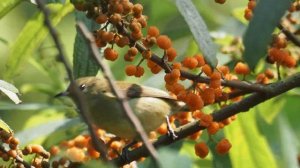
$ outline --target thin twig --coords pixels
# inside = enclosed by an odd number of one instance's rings
[[[246,112],[253,107],[267,100],[277,96],[297,87],[300,87],[300,72],[290,77],[277,83],[271,84],[265,87],[273,91],[266,93],[254,93],[250,96],[245,98],[239,102],[229,105],[213,113],[212,114],[214,121],[218,122],[222,121],[227,118],[237,114],[241,112]],[[189,123],[178,128],[175,131],[178,138],[174,140],[169,138],[167,135],[162,136],[152,144],[157,148],[171,144],[188,136],[198,131],[207,128],[200,125],[198,120],[193,122]],[[128,157],[131,159],[127,161],[130,162],[134,160],[138,160],[139,158],[148,156],[148,152],[146,151],[144,146],[136,149],[128,153]],[[127,164],[125,161],[120,158],[116,158],[113,162],[120,166]]]
[[[70,82],[70,87],[75,96],[75,102],[83,119],[87,125],[92,138],[92,141],[94,145],[96,150],[100,153],[101,157],[103,160],[107,160],[106,153],[105,144],[100,141],[99,141],[97,136],[93,128],[91,123],[92,123],[88,115],[87,114],[88,109],[84,99],[84,95],[79,91],[78,87],[74,81],[73,74],[72,76],[72,71],[64,53],[63,48],[57,33],[52,24],[49,18],[50,18],[48,8],[47,10],[42,0],[36,0],[36,2],[39,8],[44,15],[45,16],[44,21],[45,26],[48,28],[51,36],[54,41],[56,47],[58,51],[58,56],[60,60],[63,64],[67,73],[69,79],[71,83]]]
[[[287,38],[297,46],[300,47],[300,40],[291,32],[285,28],[284,28],[282,24],[279,24],[277,27],[284,33]]]
[[[135,129],[141,137],[143,142],[150,153],[150,155],[156,160],[154,161],[158,161],[158,155],[155,149],[151,143],[150,143],[146,133],[145,133],[144,129],[142,125],[138,119],[134,114],[128,102],[128,101],[122,93],[118,91],[117,87],[114,82],[113,76],[108,66],[102,62],[101,57],[99,54],[98,47],[96,46],[94,37],[87,29],[83,23],[79,22],[76,25],[76,26],[82,34],[87,41],[89,42],[89,46],[92,52],[92,54],[95,60],[96,60],[100,67],[103,72],[104,77],[107,79],[113,93],[116,97],[124,111],[128,119],[133,125]]]

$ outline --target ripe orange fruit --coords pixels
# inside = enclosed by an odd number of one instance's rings
[[[127,65],[125,69],[125,73],[129,76],[132,76],[136,74],[137,69],[135,65]]]
[[[194,148],[196,155],[200,157],[200,158],[204,158],[208,155],[209,151],[209,149],[205,142],[201,142],[196,144],[195,144]]]
[[[246,75],[250,73],[250,70],[247,64],[240,62],[238,62],[234,68],[235,73],[237,74]]]
[[[226,138],[223,139],[217,143],[216,147],[215,148],[217,153],[222,155],[228,153],[230,149],[232,146],[228,139],[224,139]]]
[[[172,43],[168,36],[165,35],[161,35],[157,37],[157,43],[158,47],[164,50],[166,50],[170,48],[172,44]]]

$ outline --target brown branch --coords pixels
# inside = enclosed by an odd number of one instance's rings
[[[300,87],[300,73],[298,73],[282,81],[265,86],[272,91],[268,93],[254,93],[240,101],[241,102],[234,103],[212,113],[214,120],[218,122],[241,112],[247,112],[251,108],[267,100],[277,96],[297,87]],[[157,148],[162,147],[171,144],[184,138],[200,130],[206,129],[204,128],[206,127],[200,126],[199,121],[196,121],[189,123],[180,127],[175,130],[178,138],[174,140],[166,135],[162,136],[156,141],[152,144]],[[128,158],[130,159],[126,162],[120,158],[117,158],[112,161],[117,164],[119,166],[121,166],[131,162],[131,161],[138,160],[139,158],[148,156],[148,152],[146,151],[144,146],[136,149],[128,153]]]
[[[70,81],[70,87],[75,96],[74,100],[76,104],[83,119],[87,125],[92,138],[92,141],[94,145],[96,150],[100,153],[101,157],[103,160],[107,160],[106,153],[106,148],[104,144],[100,141],[99,141],[97,136],[93,128],[91,123],[92,123],[87,114],[88,109],[84,99],[84,95],[79,91],[78,87],[74,81],[73,74],[72,76],[72,71],[64,53],[63,48],[57,33],[52,24],[50,20],[50,15],[48,10],[45,6],[42,0],[36,0],[36,2],[39,8],[43,14],[45,18],[44,17],[44,22],[45,26],[49,29],[50,34],[53,40],[58,51],[58,57],[63,64],[66,71],[69,79]]]
[[[283,26],[282,24],[279,24],[277,27],[284,33],[287,38],[297,46],[300,47],[300,40],[291,32],[284,27]]]
[[[270,91],[264,85],[260,84],[251,84],[243,81],[233,80],[221,80],[221,85],[223,86],[235,88],[241,90],[245,90],[255,92],[261,92],[266,93]],[[193,74],[183,70],[181,70],[181,76],[183,77],[199,83],[205,83],[209,84],[210,80],[208,77],[205,77]],[[152,53],[152,55],[150,59],[161,67],[168,73],[172,70],[170,65],[164,61],[164,60],[154,53]],[[125,34],[132,41],[133,41],[131,37],[130,33],[124,26],[119,24],[120,25],[116,25],[117,28],[120,34]],[[138,52],[142,53],[147,50],[143,45],[143,44],[137,42],[135,46],[140,51]]]
[[[95,60],[96,60],[100,67],[103,72],[104,77],[107,79],[113,93],[116,97],[128,119],[133,125],[138,134],[140,135],[142,139],[144,144],[145,144],[147,149],[150,153],[151,156],[157,161],[158,161],[158,155],[155,149],[151,143],[150,143],[147,135],[145,132],[143,127],[141,123],[135,115],[132,110],[128,102],[128,101],[122,93],[118,91],[116,84],[114,82],[113,75],[110,70],[110,69],[107,65],[102,62],[101,57],[99,54],[98,47],[96,46],[94,37],[87,29],[83,23],[79,22],[76,25],[76,26],[82,34],[89,44],[90,49]]]

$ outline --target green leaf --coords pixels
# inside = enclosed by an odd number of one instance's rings
[[[95,76],[99,70],[99,66],[98,65],[94,60],[91,54],[91,52],[86,41],[79,31],[77,29],[77,32],[75,40],[73,58],[73,69],[75,78],[77,78],[85,76]],[[75,11],[76,21],[80,21],[83,22],[90,31],[93,31],[99,28],[98,24],[93,21],[92,19],[88,19],[85,14],[84,12],[81,12]]]
[[[232,12],[233,17],[235,18],[242,23],[246,25],[247,23],[248,25],[248,20],[245,19],[244,15],[245,7],[241,7],[239,8],[235,8]]]
[[[245,51],[243,57],[250,67],[252,69],[254,69],[259,60],[266,55],[267,51],[267,47],[270,42],[272,37],[272,33],[276,27],[279,23],[286,10],[291,6],[292,0],[283,0],[274,2],[274,0],[261,0],[257,5],[254,11],[254,15],[249,24],[249,26],[244,36],[243,43],[244,41]]]
[[[212,67],[216,67],[217,63],[216,53],[216,46],[213,42],[209,34],[209,32],[205,23],[201,16],[198,12],[191,0],[176,0],[176,5],[179,11],[184,18],[188,25],[194,37],[197,42],[199,48],[202,52],[205,59]]]
[[[259,132],[255,119],[255,111],[252,109],[246,113],[240,114],[237,119],[231,124],[225,128],[225,132],[226,136],[232,144],[232,148],[230,150],[230,156],[233,167],[237,168],[241,166],[248,168],[263,168],[268,167],[277,168],[275,159],[267,142],[264,136]]]
[[[264,119],[267,123],[272,123],[272,122],[274,119],[281,111],[285,104],[285,100],[286,99],[278,98],[279,99],[273,98],[255,107],[255,109],[257,109],[260,114]]]
[[[26,57],[32,56],[37,47],[43,42],[46,37],[48,33],[48,29],[44,27],[43,14],[39,12],[39,13],[31,18],[24,27],[16,41],[10,49],[10,54],[6,63],[7,69],[4,75],[5,79],[9,79],[16,75],[20,72],[20,67],[23,62],[27,61]],[[58,4],[53,4],[47,5],[51,12],[51,21],[54,27],[60,22],[62,18],[72,11],[74,9],[72,4],[68,2],[64,5]]]
[[[15,86],[5,81],[1,80],[0,81],[0,91],[1,91],[6,95],[16,104],[22,103],[21,102],[21,101],[18,96],[19,91],[18,90]]]
[[[0,3],[0,19],[5,15],[16,6],[21,2],[23,1],[21,0],[1,0]]]
[[[13,133],[13,130],[7,125],[9,124],[6,124],[1,118],[0,121],[0,129],[1,129],[7,132],[8,133]]]

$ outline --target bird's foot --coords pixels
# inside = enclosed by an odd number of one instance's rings
[[[168,133],[167,131],[168,136],[172,138],[174,141],[177,137],[178,139],[178,137],[175,132],[173,128],[172,128],[170,123],[169,118],[170,117],[166,116],[167,125]]]

